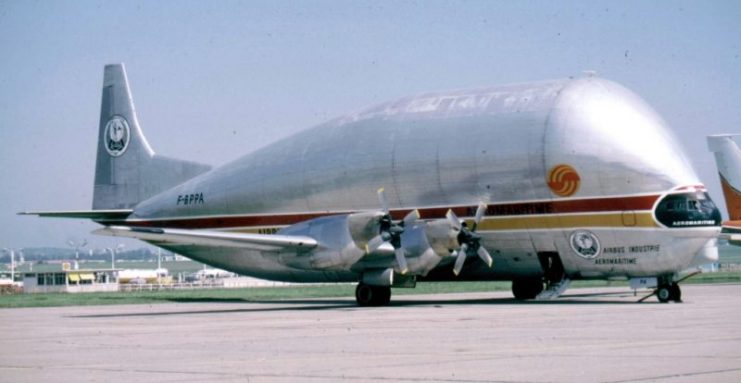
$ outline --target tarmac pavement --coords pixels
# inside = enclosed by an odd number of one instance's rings
[[[357,308],[353,298],[256,302],[236,301],[182,302],[169,304],[14,309],[0,309],[0,382],[112,381],[117,382],[456,382],[741,382],[741,285],[687,285],[683,287],[684,303],[659,304],[653,297],[641,304],[630,290],[611,288],[570,290],[558,300],[546,302],[516,302],[508,292],[400,296],[392,297],[391,307]]]

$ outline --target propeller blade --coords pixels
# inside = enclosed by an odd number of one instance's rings
[[[465,261],[467,257],[467,244],[464,243],[459,250],[458,253],[454,267],[453,272],[457,277],[460,273],[463,267]]]
[[[478,256],[486,263],[488,267],[492,267],[493,261],[492,257],[491,256],[487,250],[482,246],[480,246],[477,251]]]
[[[487,205],[481,202],[478,206],[475,217],[474,222],[476,226],[478,225],[486,212],[487,208]]]
[[[415,209],[406,215],[403,220],[403,225],[405,228],[410,227],[417,221],[420,217],[419,211]]]
[[[460,221],[453,211],[449,209],[446,214],[446,218],[447,218],[451,225],[456,231],[460,231],[461,227],[461,223]]]
[[[384,213],[388,215],[389,213],[389,207],[388,202],[385,195],[385,191],[384,188],[380,188],[377,192],[379,203]]]
[[[400,274],[404,275],[408,272],[408,268],[407,261],[405,257],[403,248],[396,248],[395,251],[396,260],[399,267],[399,270]]]
[[[372,253],[374,252],[385,242],[381,235],[378,235],[374,237],[369,241],[368,242],[366,246],[366,253]]]

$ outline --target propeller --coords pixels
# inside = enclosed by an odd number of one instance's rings
[[[457,252],[457,255],[453,270],[455,276],[459,275],[468,256],[476,255],[490,267],[492,266],[493,260],[491,256],[485,248],[481,244],[482,237],[476,233],[477,228],[487,209],[487,205],[480,203],[477,209],[471,229],[468,228],[466,222],[461,222],[452,210],[448,210],[446,217],[450,222],[453,228],[459,231],[457,239],[460,246]]]
[[[418,211],[414,210],[407,214],[402,221],[394,222],[390,214],[388,202],[386,198],[384,189],[380,188],[377,193],[380,205],[384,214],[379,221],[379,234],[371,239],[367,245],[366,250],[369,254],[379,248],[382,244],[387,242],[391,244],[394,249],[395,256],[401,275],[406,274],[409,270],[404,250],[401,245],[401,236],[404,232],[404,228],[412,225],[419,217]]]

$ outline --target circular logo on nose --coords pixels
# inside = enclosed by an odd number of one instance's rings
[[[569,165],[564,164],[560,164],[553,167],[549,172],[547,178],[547,183],[552,192],[558,196],[563,197],[567,197],[573,195],[578,191],[580,184],[580,177],[574,168]]]
[[[120,116],[113,116],[107,123],[104,130],[104,145],[107,151],[111,156],[116,157],[120,156],[125,152],[130,140],[130,129],[126,119]]]
[[[585,230],[581,230],[572,233],[570,237],[570,244],[573,250],[580,256],[587,259],[591,259],[597,257],[601,251],[601,247],[598,238],[592,233]]]

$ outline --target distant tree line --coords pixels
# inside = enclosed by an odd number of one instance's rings
[[[24,262],[40,262],[70,260],[74,260],[76,256],[74,249],[64,248],[26,248],[15,250],[15,261],[20,263],[22,255]],[[115,256],[116,260],[129,261],[149,261],[157,259],[157,252],[149,248],[138,248],[129,250],[117,251]],[[109,250],[102,248],[93,249],[91,256],[90,249],[79,249],[79,260],[91,260],[110,261],[111,255]],[[0,263],[10,264],[11,260],[10,253],[4,252],[0,256]],[[173,256],[170,252],[162,251],[162,257]]]

